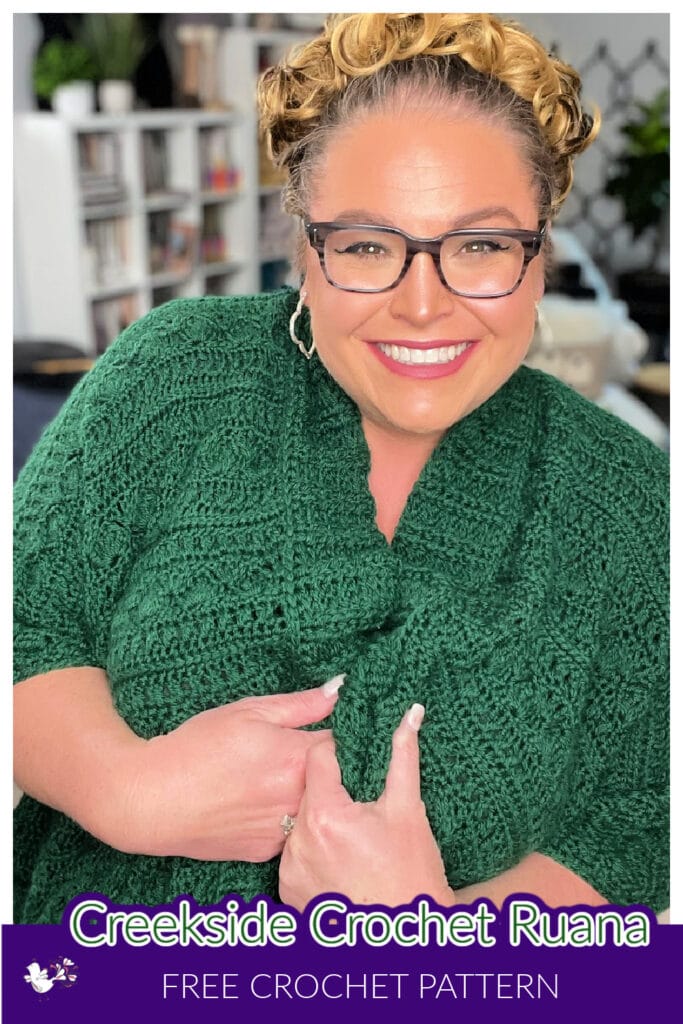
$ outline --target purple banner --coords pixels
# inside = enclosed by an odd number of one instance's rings
[[[468,907],[442,908],[422,898],[406,908],[354,907],[340,896],[321,897],[302,915],[262,897],[247,904],[233,896],[212,907],[200,907],[189,897],[180,897],[167,907],[119,907],[96,894],[79,896],[67,908],[61,925],[3,925],[3,1020],[6,1024],[60,1021],[86,1024],[161,1019],[165,1022],[272,1021],[276,1016],[303,1021],[348,1022],[350,1013],[364,1019],[395,1021],[397,1014],[417,1011],[430,1021],[576,1022],[582,1012],[630,1021],[671,1012],[683,956],[683,926],[659,925],[647,908],[574,907],[554,912],[525,894],[509,898],[501,911],[484,899]]]

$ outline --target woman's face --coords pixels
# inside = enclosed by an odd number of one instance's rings
[[[532,259],[521,285],[510,295],[492,300],[457,297],[442,284],[429,254],[417,253],[404,279],[392,290],[371,295],[342,291],[327,283],[316,252],[307,245],[304,288],[318,354],[328,371],[358,405],[364,421],[395,435],[438,439],[449,427],[483,403],[510,377],[524,359],[533,333],[535,305],[543,293],[543,258]],[[432,112],[403,110],[400,115],[385,113],[370,116],[332,138],[316,180],[308,216],[311,221],[341,221],[392,226],[418,237],[432,238],[456,227],[538,229],[538,212],[534,191],[516,139],[504,129],[465,113],[458,118]],[[447,365],[445,374],[423,378],[379,349],[380,345],[442,349],[465,344],[464,353]]]

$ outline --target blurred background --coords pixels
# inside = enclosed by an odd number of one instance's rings
[[[54,415],[74,382],[127,324],[168,299],[193,295],[250,293],[295,283],[289,262],[293,224],[280,210],[280,180],[258,141],[253,90],[258,73],[293,45],[317,33],[325,14],[14,14],[14,460],[15,476],[45,423]],[[576,163],[575,186],[554,231],[555,264],[528,362],[556,375],[667,449],[669,412],[669,23],[668,14],[513,14],[552,51],[581,71],[586,104],[600,106],[604,123],[599,139]]]

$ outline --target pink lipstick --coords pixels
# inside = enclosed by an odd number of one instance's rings
[[[454,341],[449,339],[420,342],[393,339],[386,342],[367,342],[376,358],[389,370],[397,375],[417,379],[438,379],[458,372],[479,344],[478,340]]]

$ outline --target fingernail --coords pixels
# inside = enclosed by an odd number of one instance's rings
[[[418,703],[414,703],[406,714],[406,721],[409,727],[416,732],[418,732],[422,724],[425,712],[424,706]]]
[[[344,683],[346,678],[345,674],[341,674],[334,677],[322,685],[323,694],[327,697],[337,694],[339,690]]]

